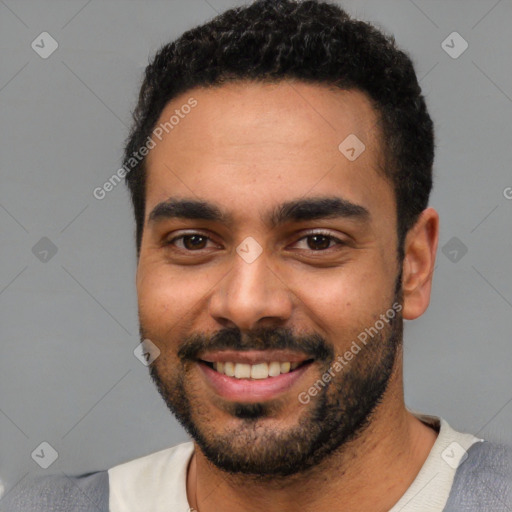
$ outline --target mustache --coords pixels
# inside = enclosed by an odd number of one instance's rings
[[[279,349],[299,352],[320,361],[332,361],[335,356],[334,348],[326,342],[324,338],[316,333],[309,334],[302,336],[295,336],[290,328],[276,328],[272,329],[262,328],[243,334],[241,330],[235,327],[222,329],[211,335],[197,333],[184,339],[177,354],[181,361],[197,360],[200,353],[207,351],[234,350],[242,351]]]

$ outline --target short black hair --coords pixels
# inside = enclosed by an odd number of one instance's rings
[[[381,148],[384,156],[383,172],[393,185],[396,200],[399,260],[403,259],[403,243],[407,233],[427,206],[432,186],[432,170],[434,155],[434,131],[411,59],[396,46],[394,38],[386,35],[369,23],[353,19],[339,6],[323,1],[257,0],[250,5],[231,9],[217,16],[210,21],[185,32],[178,39],[163,46],[146,68],[137,105],[133,113],[133,125],[125,146],[123,165],[127,170],[126,181],[131,194],[136,224],[137,257],[140,253],[145,211],[146,175],[145,158],[136,161],[132,158],[146,142],[168,102],[190,89],[200,86],[218,86],[231,81],[278,81],[292,79],[364,92],[371,101],[379,120]]]

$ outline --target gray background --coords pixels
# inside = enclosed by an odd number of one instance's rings
[[[100,202],[91,193],[117,171],[144,67],[159,46],[228,7],[244,3],[226,0],[126,1],[48,1],[0,0],[1,75],[0,80],[1,155],[0,224],[0,312],[1,340],[0,377],[0,481],[6,492],[28,475],[47,472],[73,474],[106,468],[188,439],[151,384],[147,368],[132,355],[139,340],[136,303],[134,226],[127,191],[121,183]],[[512,199],[511,161],[512,65],[512,0],[377,0],[342,2],[349,12],[394,34],[398,43],[412,55],[437,131],[435,186],[430,203],[441,215],[441,234],[431,305],[425,316],[405,326],[405,388],[408,407],[445,417],[453,427],[512,445],[512,266]],[[58,452],[58,459],[46,470],[35,463],[30,454],[45,440]],[[42,59],[30,45],[45,30],[60,44],[50,58]],[[455,30],[470,44],[467,50],[455,60],[440,45]],[[49,238],[58,252],[41,253],[40,238]]]

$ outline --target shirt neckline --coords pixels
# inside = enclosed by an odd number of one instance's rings
[[[171,510],[178,512],[189,512],[190,508],[187,497],[187,472],[195,447],[193,441],[189,441],[116,466],[108,470],[110,491],[109,498],[109,507],[111,512],[123,512],[145,510],[156,512],[167,512]],[[447,502],[457,467],[464,459],[465,453],[472,444],[481,440],[472,435],[455,431],[443,418],[407,410],[419,420],[438,431],[438,436],[426,460],[413,482],[389,512],[441,512]]]

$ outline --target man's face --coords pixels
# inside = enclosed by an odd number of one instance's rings
[[[333,90],[317,85],[282,82],[278,84],[235,83],[212,89],[196,88],[171,101],[157,123],[168,121],[178,108],[182,115],[169,133],[156,142],[148,157],[145,222],[137,274],[140,334],[158,347],[161,355],[151,364],[151,374],[163,398],[211,462],[228,471],[264,475],[288,475],[306,469],[364,430],[392,375],[402,336],[402,315],[388,313],[400,299],[400,266],[397,257],[395,200],[391,184],[378,173],[379,151],[375,113],[362,92]],[[366,147],[354,161],[353,154],[354,134]],[[193,109],[181,109],[192,96],[198,103]],[[349,147],[337,148],[350,135]],[[353,358],[344,356],[352,349]]]

